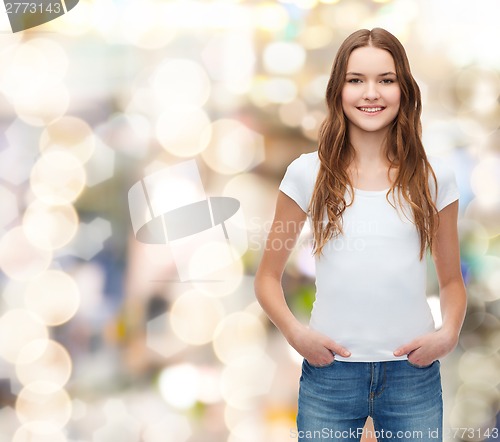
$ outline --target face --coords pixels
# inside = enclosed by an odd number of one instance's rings
[[[359,136],[376,133],[385,134],[398,113],[400,105],[400,88],[396,74],[395,64],[392,56],[388,51],[368,46],[355,49],[350,55],[348,62],[344,86],[342,92],[342,107],[347,118],[350,133],[357,131]]]

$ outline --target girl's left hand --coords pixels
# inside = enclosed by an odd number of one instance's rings
[[[443,357],[452,351],[456,346],[458,342],[458,336],[453,335],[441,329],[437,331],[421,336],[395,350],[393,355],[398,356],[408,355],[408,359],[412,364],[420,366],[426,366],[432,364],[434,361]]]

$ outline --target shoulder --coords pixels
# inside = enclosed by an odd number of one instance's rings
[[[298,157],[293,160],[291,164],[298,165],[296,166],[311,167],[315,167],[319,162],[318,151],[313,151],[315,152],[306,153],[302,154]]]
[[[440,210],[450,203],[458,199],[459,199],[459,192],[455,172],[445,159],[435,156],[428,156],[428,160],[436,176],[437,186],[437,196],[434,182],[429,175],[429,186],[431,193],[437,204],[438,211]]]
[[[317,151],[313,151],[315,152],[305,153],[294,159],[289,165],[287,169],[287,173],[300,173],[307,172],[307,176],[317,170],[319,166],[319,159]]]
[[[289,165],[279,187],[279,189],[293,199],[300,206],[303,211],[307,213],[310,199],[313,191],[319,165],[319,160],[317,152],[306,153],[301,155],[292,161]]]
[[[320,162],[317,151],[302,154],[290,163],[286,171],[285,178],[290,178],[308,187],[314,185],[319,167]]]

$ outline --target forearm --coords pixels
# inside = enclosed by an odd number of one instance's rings
[[[458,338],[464,320],[466,309],[466,290],[461,277],[453,280],[440,289],[440,300],[442,319],[443,321],[441,329],[453,336]]]
[[[281,282],[277,277],[270,275],[262,275],[256,274],[254,286],[257,299],[264,311],[272,322],[281,332],[288,342],[291,342],[293,335],[305,326],[294,316],[287,304],[282,287]]]

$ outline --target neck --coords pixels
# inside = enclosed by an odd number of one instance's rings
[[[360,164],[372,165],[374,166],[387,163],[387,160],[385,156],[385,143],[387,131],[379,131],[370,133],[362,132],[362,133],[354,128],[350,128],[349,133],[349,140],[355,152],[355,163]]]

